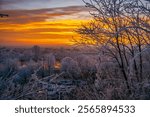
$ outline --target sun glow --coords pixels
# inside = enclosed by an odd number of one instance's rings
[[[82,22],[86,22],[89,20],[80,20],[74,19],[76,20],[58,20],[52,21],[48,20],[39,22],[33,22],[22,24],[17,24],[7,23],[9,24],[4,23],[0,23],[0,33],[1,37],[4,37],[1,40],[0,38],[1,44],[6,45],[9,43],[9,45],[20,45],[18,46],[25,45],[48,45],[70,45],[72,44],[71,39],[74,38],[78,38],[79,36],[78,34],[73,31],[80,26]]]

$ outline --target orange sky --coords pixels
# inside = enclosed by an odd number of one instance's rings
[[[54,45],[68,45],[72,44],[71,39],[74,38],[79,38],[79,36],[73,31],[81,25],[81,22],[86,22],[83,20],[58,20],[56,21],[49,21],[37,22],[35,23],[33,22],[25,24],[12,24],[0,23],[0,31],[1,39],[0,41],[2,45],[18,46],[22,45],[26,46],[39,45],[43,46]]]
[[[2,10],[3,14],[4,13],[10,14],[8,18],[0,18],[0,45],[7,46],[31,46],[35,45],[46,46],[58,46],[71,45],[72,43],[71,41],[72,37],[75,38],[79,38],[79,35],[74,32],[74,30],[78,28],[81,24],[87,22],[90,18],[87,8],[86,8],[82,6],[69,6],[67,7],[51,8],[43,9],[23,10]]]

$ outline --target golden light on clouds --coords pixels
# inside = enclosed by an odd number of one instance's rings
[[[68,6],[70,7],[54,8],[45,9],[27,10],[3,10],[3,12],[9,14],[9,18],[1,18],[0,21],[0,36],[1,34],[0,41],[0,45],[19,46],[31,46],[35,45],[46,46],[58,46],[62,45],[62,46],[66,45],[70,45],[72,44],[71,40],[73,39],[71,38],[79,38],[79,36],[75,31],[76,29],[80,27],[81,24],[89,21],[89,15],[86,8],[82,6],[76,6],[72,7]]]
[[[13,46],[16,45],[30,45],[41,45],[45,46],[52,45],[70,45],[72,44],[71,39],[74,38],[78,38],[79,35],[73,31],[76,29],[80,26],[82,22],[85,22],[85,20],[58,20],[56,21],[46,21],[33,23],[21,24],[10,24],[1,23],[0,26],[0,34],[3,38],[2,37],[1,43],[3,43],[3,45],[7,45],[8,43]]]

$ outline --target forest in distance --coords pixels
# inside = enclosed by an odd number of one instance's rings
[[[13,100],[149,100],[150,98],[150,0],[82,0],[86,8],[89,8],[89,13],[92,18],[89,22],[83,23],[73,31],[79,35],[80,35],[80,39],[73,38],[72,41],[73,45],[68,47],[40,47],[40,45],[35,45],[32,47],[21,48],[13,47],[14,48],[1,46],[0,49],[0,99]]]

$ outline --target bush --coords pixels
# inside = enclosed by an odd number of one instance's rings
[[[28,79],[32,76],[31,75],[33,72],[31,69],[26,67],[27,68],[23,68],[17,72],[19,73],[17,74],[13,77],[13,82],[16,84],[24,85],[25,84],[30,80]]]
[[[72,78],[76,78],[75,79],[80,77],[81,73],[81,71],[78,65],[77,61],[76,61],[69,57],[66,57],[62,59],[61,64],[61,72],[65,72],[68,76],[68,77]]]

